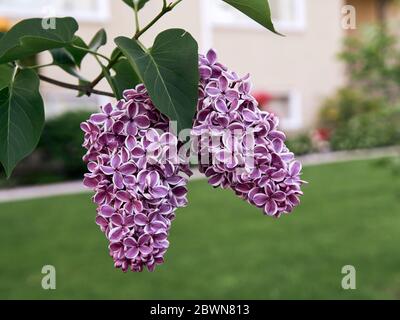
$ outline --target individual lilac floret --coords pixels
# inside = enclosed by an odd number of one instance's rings
[[[251,85],[248,74],[242,78],[218,62],[216,53],[211,49],[205,56],[200,56],[199,63],[200,75],[199,98],[196,117],[192,131],[193,138],[192,149],[198,156],[200,171],[209,178],[209,182],[213,187],[232,188],[236,194],[250,203],[262,209],[266,215],[277,217],[284,213],[289,213],[300,203],[299,198],[302,194],[301,185],[305,182],[300,179],[301,165],[285,145],[286,138],[284,133],[278,130],[278,118],[273,114],[260,110],[255,99],[251,94]]]
[[[164,255],[169,245],[168,236],[172,221],[175,217],[175,210],[186,205],[187,179],[182,174],[191,175],[187,162],[178,157],[178,139],[169,132],[169,119],[159,112],[152,103],[144,86],[139,84],[135,89],[124,91],[124,98],[115,105],[108,104],[101,108],[103,112],[92,115],[89,120],[81,124],[81,128],[85,133],[83,146],[87,149],[84,159],[89,171],[84,178],[84,184],[96,192],[92,200],[98,205],[96,221],[110,242],[109,251],[115,262],[115,266],[123,270],[142,271],[145,266],[151,271],[164,261]]]

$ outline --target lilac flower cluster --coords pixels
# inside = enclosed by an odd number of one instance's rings
[[[231,72],[223,65],[217,62],[217,54],[211,49],[206,56],[200,56],[199,65],[201,78],[199,89],[199,98],[196,117],[192,133],[195,138],[192,144],[192,150],[198,154],[200,171],[209,178],[209,183],[215,187],[230,188],[234,190],[236,194],[251,204],[263,209],[264,213],[270,216],[278,217],[282,214],[291,212],[299,203],[299,196],[302,195],[301,186],[304,182],[300,179],[301,169],[301,164],[294,159],[294,154],[289,151],[285,144],[285,134],[278,130],[278,118],[273,114],[259,110],[257,102],[251,94],[251,86],[248,75],[240,78],[235,72]]]
[[[115,266],[123,270],[142,271],[145,266],[152,272],[156,265],[163,263],[164,255],[169,245],[168,236],[172,220],[175,218],[175,210],[186,205],[187,179],[182,174],[191,175],[188,164],[177,157],[178,142],[176,137],[168,132],[169,120],[154,107],[144,86],[139,84],[135,89],[124,91],[124,98],[115,105],[108,104],[103,107],[101,113],[93,114],[88,121],[81,124],[81,128],[84,132],[84,147],[88,150],[83,159],[86,163],[89,171],[84,178],[84,185],[96,191],[93,200],[98,206],[96,222],[110,241],[109,252],[115,262]]]

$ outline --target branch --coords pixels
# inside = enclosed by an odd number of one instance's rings
[[[106,92],[97,90],[94,89],[89,86],[76,85],[63,82],[47,77],[43,75],[39,74],[38,76],[42,81],[50,83],[67,89],[76,90],[84,93],[89,96],[93,94],[101,95],[111,97],[115,97],[113,93]]]
[[[184,0],[177,0],[177,1],[168,5],[166,5],[166,1],[162,1],[164,2],[163,7],[160,13],[142,29],[137,31],[133,38],[134,39],[138,40],[141,35],[142,35],[164,16],[166,14],[172,10],[178,4]],[[105,68],[105,72],[109,72],[121,56],[122,54],[120,51],[109,63]],[[89,86],[92,90],[104,77],[104,72],[103,72],[99,74],[99,76],[95,78]]]

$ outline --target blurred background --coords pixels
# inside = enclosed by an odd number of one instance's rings
[[[400,299],[400,261],[395,244],[400,240],[399,157],[392,154],[400,142],[400,47],[397,39],[400,32],[400,3],[395,0],[270,0],[274,22],[284,38],[268,32],[234,9],[217,0],[185,0],[142,38],[143,42],[150,47],[157,32],[173,27],[185,28],[198,40],[201,52],[215,47],[221,62],[242,75],[250,72],[253,83],[253,93],[261,108],[279,115],[282,129],[288,134],[288,146],[307,163],[304,179],[309,181],[302,204],[295,214],[277,221],[263,217],[261,213],[238,200],[228,191],[212,191],[205,181],[191,181],[190,206],[178,212],[178,218],[172,229],[171,244],[166,263],[153,274],[123,275],[112,268],[111,258],[107,256],[106,242],[94,223],[95,211],[87,194],[0,203],[0,298],[251,298],[255,299],[278,298],[379,298]],[[9,181],[0,172],[0,189],[6,192],[22,186],[61,182],[80,179],[85,171],[82,161],[82,134],[78,125],[109,98],[97,96],[78,98],[74,92],[43,83],[41,90],[45,100],[47,121],[38,149],[18,166]],[[109,56],[114,48],[113,40],[116,36],[133,34],[135,28],[132,10],[120,0],[0,0],[0,31],[6,31],[21,19],[30,17],[73,16],[81,23],[78,35],[88,42],[101,27],[107,31],[109,43],[99,51]],[[41,288],[41,267],[46,264],[56,265],[60,281],[56,291],[48,292]],[[341,267],[353,264],[358,271],[357,290],[345,291],[341,286]],[[162,0],[151,0],[140,13],[143,26],[160,10]],[[87,56],[82,64],[82,75],[91,80],[100,72],[96,61]],[[77,81],[56,67],[42,69],[45,75],[71,83]],[[35,65],[51,62],[51,55],[41,54],[31,58]],[[317,159],[328,159],[330,164],[319,163]],[[108,89],[104,80],[98,88]],[[358,161],[341,162],[353,158]]]

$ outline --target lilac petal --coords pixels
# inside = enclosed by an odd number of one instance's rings
[[[210,49],[207,53],[206,55],[207,59],[210,64],[211,65],[215,64],[216,60],[217,60],[217,56],[216,52],[212,49]]]
[[[98,215],[96,218],[96,224],[102,227],[107,227],[108,225],[108,221],[102,216]]]
[[[139,213],[134,216],[134,220],[137,225],[141,226],[145,226],[149,222],[147,216],[143,214]]]
[[[140,246],[141,246],[151,241],[151,236],[147,234],[144,234],[140,236],[138,240],[139,247]]]
[[[139,251],[144,255],[146,255],[150,254],[153,250],[150,246],[143,245],[139,247]]]
[[[121,201],[126,202],[130,201],[131,197],[131,195],[126,191],[118,191],[116,194],[116,198]]]
[[[128,135],[132,136],[136,136],[138,133],[138,129],[134,122],[129,122],[127,125],[127,126],[126,130]]]
[[[103,173],[107,175],[111,175],[114,174],[114,168],[107,166],[101,166],[100,168]]]
[[[276,153],[281,153],[283,148],[284,144],[283,140],[279,139],[275,139],[272,141],[273,147]]]
[[[118,155],[114,155],[111,159],[111,167],[115,169],[119,168],[119,167],[121,163],[121,157]]]
[[[286,171],[282,169],[281,169],[277,171],[272,174],[271,177],[274,181],[279,181],[277,182],[283,181],[286,176]]]
[[[113,109],[113,107],[111,103],[107,103],[102,109],[105,114],[109,114],[108,115],[112,113]]]
[[[145,152],[141,147],[137,146],[135,147],[131,150],[132,156],[132,157],[137,158],[143,157],[145,154]]]
[[[169,190],[167,187],[162,186],[158,186],[153,188],[152,187],[151,194],[157,198],[162,198],[166,196],[168,194]]]
[[[249,122],[253,122],[259,119],[258,118],[258,117],[256,113],[248,109],[244,109],[246,110],[243,110],[243,116],[244,120]]]
[[[300,200],[299,200],[298,196],[297,196],[293,194],[292,194],[287,197],[287,198],[290,203],[294,206],[298,206],[300,204]]]
[[[229,111],[227,106],[224,100],[220,99],[218,99],[215,103],[215,109],[219,112],[224,113],[228,113],[228,111]]]
[[[135,164],[131,163],[127,163],[123,165],[119,168],[119,170],[120,172],[125,175],[129,175],[135,173],[137,169]]]
[[[134,121],[136,125],[140,128],[144,129],[149,127],[150,125],[150,121],[148,117],[144,115],[140,115],[136,117],[135,117]]]
[[[132,228],[131,227],[135,226],[136,223],[135,222],[134,216],[133,215],[129,215],[131,216],[127,216],[125,219],[124,224],[126,227]]]
[[[107,115],[100,113],[96,113],[98,114],[93,114],[90,118],[90,120],[97,124],[100,124],[104,122],[108,117]]]
[[[130,259],[134,259],[138,256],[139,252],[139,249],[136,247],[132,247],[126,251],[125,256],[126,258]]]
[[[113,214],[110,219],[110,223],[111,221],[114,225],[119,226],[123,226],[124,223],[123,218],[120,214]]]
[[[276,202],[272,200],[270,200],[266,202],[264,209],[265,213],[270,216],[274,216],[277,213],[278,209]]]
[[[122,121],[118,121],[114,123],[112,127],[112,131],[116,134],[119,134],[123,131],[124,127],[124,123]]]
[[[233,90],[227,90],[225,94],[226,98],[230,101],[237,101],[239,99],[239,95],[237,91]]]
[[[113,176],[113,182],[116,188],[118,189],[122,189],[124,188],[123,177],[121,173],[117,172],[115,172]]]
[[[149,186],[153,187],[157,185],[159,182],[159,176],[157,172],[153,171],[151,172],[147,175],[146,179],[148,182]]]
[[[206,88],[206,91],[208,95],[213,96],[218,96],[221,92],[219,91],[221,90],[215,87],[210,86]]]
[[[292,177],[295,176],[299,175],[302,169],[302,166],[300,162],[298,161],[294,161],[294,162],[290,164],[289,168],[289,172]]]
[[[213,176],[208,180],[208,183],[213,186],[218,186],[222,183],[224,179],[223,175],[218,174]]]
[[[124,246],[129,247],[137,247],[138,244],[135,238],[131,237],[128,237],[124,239],[123,244]]]
[[[97,186],[99,182],[97,178],[91,177],[85,177],[83,181],[84,186],[88,187],[89,188],[93,188],[97,187]]]
[[[219,87],[222,92],[225,92],[228,88],[229,84],[228,80],[225,76],[221,76],[219,79]]]
[[[268,200],[268,196],[264,194],[256,194],[253,199],[253,201],[256,205],[260,207],[265,205],[266,204]]]
[[[179,186],[174,188],[173,187],[172,192],[173,194],[178,197],[182,197],[186,195],[187,193],[188,192],[186,187],[182,186]]]
[[[124,232],[123,228],[119,227],[116,227],[116,228],[111,229],[108,236],[110,241],[115,242],[116,242],[120,241],[124,234]]]
[[[132,136],[128,136],[125,141],[125,144],[128,149],[128,150],[132,151],[133,149],[137,144],[137,143],[136,139]]]
[[[159,140],[159,136],[158,132],[154,129],[149,129],[146,133],[146,138],[151,142],[158,142]]]
[[[284,192],[280,191],[276,192],[275,192],[272,198],[276,201],[280,202],[285,200],[286,198],[286,194]]]
[[[211,77],[212,73],[212,71],[210,67],[206,66],[200,66],[199,69],[200,74],[201,78],[207,78],[207,79]]]
[[[105,205],[101,207],[100,210],[99,214],[104,217],[108,218],[112,216],[115,212],[115,209],[112,207],[108,205]]]

